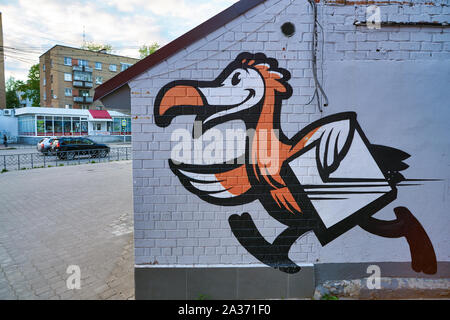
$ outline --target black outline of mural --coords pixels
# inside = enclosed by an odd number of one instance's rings
[[[405,179],[399,172],[409,167],[403,161],[411,156],[398,149],[371,144],[356,120],[356,113],[352,112],[333,114],[308,125],[290,139],[281,131],[280,118],[282,101],[291,98],[293,91],[289,84],[290,72],[279,67],[276,59],[268,58],[262,53],[253,54],[245,52],[232,61],[214,81],[179,80],[169,83],[160,90],[156,98],[154,109],[155,123],[160,127],[167,127],[177,115],[196,115],[196,120],[202,122],[204,132],[221,123],[236,119],[243,120],[248,129],[255,129],[258,123],[255,119],[255,114],[260,114],[266,97],[251,108],[205,121],[215,113],[237,107],[239,105],[211,106],[200,90],[196,90],[197,102],[191,104],[175,105],[162,111],[161,103],[171,89],[177,87],[204,88],[218,88],[237,68],[247,70],[251,68],[259,72],[255,66],[266,65],[269,71],[278,73],[282,76],[276,80],[285,90],[274,90],[273,120],[273,128],[279,131],[279,142],[294,147],[316,128],[341,120],[348,120],[350,124],[349,134],[340,152],[335,154],[335,161],[330,165],[319,162],[319,148],[321,137],[282,162],[280,173],[281,177],[297,204],[301,204],[301,214],[291,214],[291,210],[282,207],[271,195],[271,187],[261,182],[260,172],[255,173],[255,165],[250,164],[251,141],[247,136],[246,147],[245,164],[192,165],[176,163],[169,159],[170,168],[186,189],[208,203],[224,206],[233,206],[259,200],[269,214],[287,227],[272,243],[267,242],[258,230],[249,213],[229,216],[229,222],[232,232],[243,247],[256,258],[267,265],[288,273],[297,273],[300,269],[288,256],[291,247],[297,239],[309,231],[313,231],[323,246],[357,225],[369,232],[382,237],[395,238],[405,237],[410,247],[413,271],[431,274],[437,273],[436,256],[431,242],[427,234],[419,222],[406,207],[398,207],[393,210],[398,219],[390,221],[381,220],[371,217],[377,212],[397,198],[397,186],[404,181],[414,181]],[[388,183],[392,190],[388,192],[343,220],[328,228],[323,223],[310,200],[311,192],[307,193],[289,166],[289,162],[313,148],[317,150],[317,166],[320,176],[324,182],[358,182],[364,187],[366,183],[381,182]],[[334,179],[330,177],[345,157],[352,143],[355,131],[359,134],[386,179]],[[214,198],[212,192],[201,192],[193,186],[193,182],[202,183],[186,176],[182,172],[218,174],[239,168],[244,165],[251,187],[245,192],[232,198]],[[256,95],[253,89],[248,89],[248,97],[239,104],[243,104]],[[315,194],[328,195],[332,192],[316,191]],[[345,191],[339,192],[334,191],[333,195],[345,195]],[[277,181],[271,181],[275,186]]]

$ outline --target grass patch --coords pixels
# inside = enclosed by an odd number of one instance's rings
[[[205,294],[199,294],[197,298],[197,300],[201,300],[201,301],[205,300],[209,300],[209,296]]]
[[[338,300],[340,299],[336,296],[330,294],[326,294],[322,296],[321,299],[322,300]]]

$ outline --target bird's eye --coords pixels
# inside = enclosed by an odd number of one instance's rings
[[[241,73],[240,72],[236,72],[238,73],[235,73],[233,77],[231,82],[233,86],[235,86],[241,82],[241,78],[240,77]]]

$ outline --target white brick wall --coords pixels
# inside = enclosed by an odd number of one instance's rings
[[[208,204],[186,190],[168,167],[171,145],[170,140],[171,132],[178,128],[191,129],[193,117],[179,117],[170,127],[163,129],[155,126],[153,116],[154,99],[160,88],[171,81],[183,79],[212,80],[241,52],[263,52],[269,57],[277,58],[281,67],[290,70],[292,77],[290,83],[294,91],[293,97],[284,102],[281,116],[282,128],[287,136],[291,137],[307,124],[322,117],[316,104],[306,105],[314,91],[311,67],[312,21],[311,9],[306,0],[269,0],[188,47],[131,81],[133,125],[133,163],[136,264],[184,265],[215,264],[255,264],[259,263],[237,241],[232,234],[227,219],[232,214],[251,213],[260,232],[271,242],[285,227],[272,218],[257,201],[248,205],[232,207],[221,207]],[[380,30],[371,30],[353,25],[355,20],[365,20],[366,5],[338,5],[318,3],[319,21],[324,30],[319,39],[319,78],[326,70],[326,61],[371,60],[434,60],[450,59],[450,28],[413,27],[384,27]],[[416,21],[450,22],[450,11],[446,1],[435,1],[435,5],[418,4],[411,6],[394,4],[380,6],[383,21],[411,22]],[[293,245],[290,256],[296,263],[315,262],[319,255],[320,247],[313,233],[308,233]],[[280,31],[281,24],[290,21],[296,25],[296,34],[288,39]]]

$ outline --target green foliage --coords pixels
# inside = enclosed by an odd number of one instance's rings
[[[25,83],[21,81],[16,81],[16,91],[20,91],[23,99],[27,99],[31,100],[33,107],[40,107],[40,79],[39,64],[34,64],[30,69],[28,75],[28,79]]]
[[[16,81],[13,77],[10,77],[6,82],[6,108],[17,108],[20,106],[20,102],[16,92],[17,92],[17,86],[20,81]]]
[[[2,174],[8,172],[8,170],[6,169],[2,169],[1,172]]]
[[[209,296],[205,294],[199,294],[197,300],[208,300],[209,298]]]
[[[327,293],[328,294],[324,294],[321,298],[321,300],[339,300],[339,298],[338,297]]]
[[[152,54],[157,51],[160,47],[160,46],[157,42],[154,43],[150,45],[144,45],[139,48],[140,58],[142,59]]]
[[[79,48],[86,50],[95,51],[105,50],[106,53],[111,53],[112,51],[112,46],[109,44],[100,44],[92,42],[88,42],[84,44]]]

